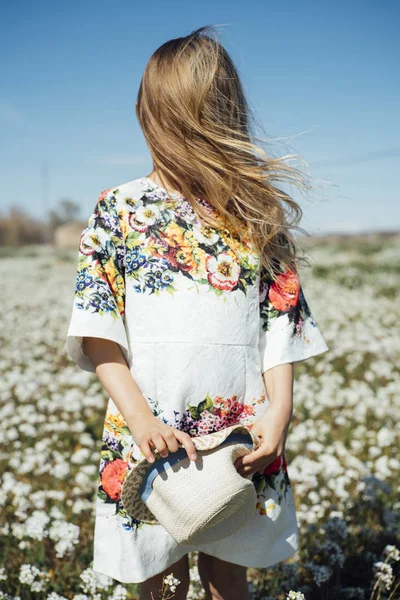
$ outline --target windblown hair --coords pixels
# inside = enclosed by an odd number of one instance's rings
[[[227,231],[233,231],[252,244],[260,258],[260,267],[267,270],[273,280],[283,268],[297,269],[298,258],[297,245],[290,229],[302,229],[296,226],[302,216],[302,210],[297,202],[273,183],[284,182],[308,189],[303,173],[286,163],[289,156],[277,158],[267,154],[252,131],[250,124],[251,114],[238,73],[228,53],[219,42],[213,26],[205,26],[197,29],[187,36],[170,40],[160,46],[151,56],[146,66],[139,88],[136,110],[137,117],[153,159],[153,165],[162,180],[167,182],[170,188],[179,192],[190,202],[197,215],[210,226],[219,226],[197,199],[206,199],[220,215]]]

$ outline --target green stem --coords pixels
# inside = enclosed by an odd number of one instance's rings
[[[374,598],[375,592],[378,586],[379,582],[379,581],[378,579],[375,583],[375,584],[372,590],[371,595],[369,600],[374,600]]]
[[[399,580],[392,591],[388,599],[388,600],[392,600],[392,599],[394,600],[394,595],[395,591],[399,588],[400,584],[400,580]]]

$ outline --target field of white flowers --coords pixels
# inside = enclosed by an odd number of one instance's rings
[[[317,322],[331,351],[295,365],[294,412],[286,449],[301,529],[301,549],[293,559],[266,570],[249,569],[248,576],[254,600],[280,600],[303,597],[307,600],[379,600],[400,598],[399,576],[400,520],[399,452],[400,406],[400,242],[396,241],[320,242],[311,249],[312,268],[303,272],[303,288]],[[71,309],[77,254],[29,247],[14,254],[10,250],[0,258],[1,297],[0,358],[0,599],[41,600],[121,600],[138,598],[137,585],[121,584],[91,571],[94,499],[106,397],[95,375],[80,370],[67,359],[64,347],[67,324]],[[193,553],[191,600],[203,599]]]

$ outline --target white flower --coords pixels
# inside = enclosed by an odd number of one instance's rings
[[[277,506],[273,499],[269,498],[265,503],[263,508],[265,509],[266,513],[269,517],[275,516],[275,514],[277,511]]]
[[[387,590],[390,590],[394,579],[392,566],[387,563],[380,561],[374,564],[374,568],[376,581],[385,586]]]
[[[40,571],[38,568],[33,565],[27,564],[23,564],[20,568],[19,576],[19,580],[21,584],[29,586],[32,592],[40,592],[45,591],[47,585],[50,578],[49,573]]]
[[[222,252],[216,257],[209,255],[206,260],[206,267],[209,281],[212,286],[221,290],[230,291],[238,282],[240,274],[240,266],[236,260],[231,255],[226,252]]]
[[[290,600],[305,600],[305,597],[303,593],[294,591],[290,591],[287,596],[287,599]]]
[[[380,447],[385,447],[390,446],[394,443],[395,439],[395,432],[387,427],[383,426],[379,430],[377,434],[377,442]]]
[[[53,519],[63,519],[65,515],[62,512],[59,508],[60,507],[53,505],[55,506],[52,506],[49,512],[50,517]]]
[[[160,215],[160,210],[156,204],[148,204],[145,206],[142,201],[137,207],[134,212],[130,212],[129,221],[130,226],[135,230],[139,232],[144,232],[159,219]]]
[[[72,511],[75,514],[79,514],[85,511],[91,510],[93,505],[92,501],[86,499],[82,499],[78,498],[73,504]]]
[[[55,520],[52,524],[49,530],[49,536],[51,540],[59,542],[55,545],[56,555],[59,558],[63,558],[66,553],[72,551],[74,546],[78,543],[80,530],[79,526],[67,522],[63,520]]]
[[[135,215],[136,220],[147,225],[152,225],[156,222],[160,215],[160,210],[156,204],[147,204],[146,206],[142,206],[137,209]]]
[[[35,510],[32,514],[25,522],[25,534],[29,537],[36,540],[41,541],[46,537],[47,533],[46,526],[50,520],[49,516],[43,511]]]
[[[395,546],[391,545],[387,545],[383,550],[383,554],[387,556],[389,560],[398,561],[400,560],[400,553],[399,549]]]
[[[172,573],[164,577],[164,583],[169,589],[173,594],[176,590],[176,588],[180,583],[180,581],[176,578],[174,577]]]
[[[91,227],[86,230],[85,235],[82,236],[80,243],[80,248],[83,254],[91,254],[96,251],[100,252],[105,245],[108,239],[108,235],[102,227]]]
[[[97,590],[107,590],[113,583],[113,579],[110,577],[93,570],[92,568],[88,568],[81,573],[80,577],[83,582],[81,585],[82,588],[85,593],[95,594]]]
[[[89,448],[83,447],[76,451],[71,455],[70,459],[73,464],[82,464],[86,462],[89,458],[91,453]]]
[[[57,479],[66,479],[66,478],[70,473],[70,466],[67,461],[66,461],[60,460],[62,461],[57,462],[53,468],[51,470],[51,474]]]
[[[126,600],[128,593],[128,592],[125,587],[124,587],[120,584],[118,584],[114,590],[112,595],[109,600]]]
[[[193,225],[193,233],[198,242],[205,244],[203,245],[211,246],[215,244],[219,239],[219,235],[211,228],[205,225]]]

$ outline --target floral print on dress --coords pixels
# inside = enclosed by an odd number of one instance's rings
[[[108,406],[104,423],[100,464],[100,480],[97,495],[102,502],[115,504],[115,512],[125,530],[142,527],[143,522],[132,517],[126,512],[121,502],[122,486],[130,468],[144,455],[134,442],[124,418],[119,411],[113,412]],[[165,423],[189,434],[193,437],[213,433],[237,423],[245,424],[251,429],[254,423],[255,407],[265,401],[264,395],[247,405],[236,400],[237,396],[228,399],[216,395],[213,399],[208,393],[205,399],[196,406],[188,405],[184,413],[174,412],[174,419],[169,419],[164,416],[164,412],[156,400],[147,399],[154,415]],[[272,489],[278,493],[278,503],[286,492],[290,483],[287,473],[286,458],[280,456],[264,470],[263,474],[255,473],[252,479],[257,492],[257,509],[260,515],[268,515],[265,506],[266,499],[270,499]]]
[[[94,366],[85,352],[84,336],[93,336],[118,343],[129,366],[140,378],[140,387],[155,417],[194,436],[216,431],[236,422],[252,427],[265,408],[262,404],[265,388],[261,374],[278,364],[294,362],[325,352],[327,347],[309,312],[296,276],[289,272],[283,273],[278,284],[261,273],[254,247],[245,240],[246,228],[241,228],[241,237],[227,230],[210,203],[201,198],[197,199],[210,215],[218,217],[214,227],[206,226],[185,198],[172,199],[145,176],[103,191],[81,236],[75,295],[66,342],[67,354],[83,369],[95,373]],[[96,524],[94,542],[94,568],[121,581],[142,582],[172,564],[180,550],[163,528],[139,521],[127,514],[121,501],[122,486],[127,474],[143,456],[114,402],[109,398],[103,429],[96,504]],[[220,558],[234,563],[249,562],[267,567],[293,554],[298,545],[295,509],[284,455],[251,477],[257,491],[257,510],[253,521],[244,527],[238,544],[219,542],[213,549]],[[242,353],[242,371],[232,373],[231,364],[226,358],[227,346],[251,346],[251,351]],[[160,372],[154,368],[159,357],[157,343],[167,344],[171,349]],[[180,377],[179,366],[198,359],[193,372],[181,373],[187,380],[177,381],[171,370],[176,367],[176,377]],[[209,394],[204,394],[204,381],[210,376]],[[265,535],[265,545],[258,541]],[[145,559],[151,554],[155,560]]]
[[[117,318],[124,314],[125,306],[125,287],[123,262],[124,254],[123,238],[117,214],[110,206],[111,199],[106,190],[99,197],[96,207],[83,231],[80,239],[78,264],[75,294],[75,305],[79,309]]]
[[[244,292],[256,281],[258,261],[246,242],[237,234],[227,236],[226,228],[215,229],[200,223],[188,200],[182,197],[178,206],[161,195],[153,193],[151,186],[143,190],[140,200],[127,198],[117,210],[115,196],[119,189],[110,189],[103,191],[81,237],[79,264],[76,288],[76,301],[79,308],[116,316],[124,313],[125,285],[130,284],[136,292],[150,294],[168,293],[173,294],[178,290],[175,284],[177,276],[183,276],[197,284],[205,284],[218,295],[240,289]],[[232,244],[239,252],[239,259],[232,248]],[[209,204],[202,200],[203,206]]]
[[[186,198],[181,198],[177,204],[164,197],[160,193],[154,194],[151,187],[144,189],[140,200],[130,202],[127,198],[121,209],[121,217],[124,223],[126,254],[124,261],[127,278],[136,291],[149,294],[158,294],[164,290],[172,294],[176,291],[175,281],[177,276],[183,276],[197,284],[203,284],[219,295],[239,289],[246,293],[247,287],[255,282],[257,275],[258,259],[247,242],[236,233],[232,234],[222,226],[217,229],[201,223],[191,205]],[[217,216],[209,203],[202,199],[202,204],[209,207],[209,212]]]
[[[97,497],[103,502],[115,505],[115,513],[124,529],[129,530],[135,527],[140,527],[142,522],[137,520],[126,512],[121,502],[121,497],[122,485],[128,472],[129,464],[135,461],[133,457],[133,440],[129,429],[124,418],[120,412],[115,413],[111,411],[108,405],[105,417],[102,439],[102,445],[100,457],[99,482],[97,493]]]
[[[282,501],[286,499],[286,495],[291,485],[290,479],[288,473],[287,462],[284,452],[273,461],[260,473],[257,472],[253,474],[252,479],[257,492],[257,509],[260,515],[265,515],[272,516],[276,505],[280,506]],[[276,493],[276,502],[271,496],[271,489]]]
[[[212,433],[231,426],[239,422],[251,428],[254,420],[255,410],[256,406],[265,402],[265,395],[253,400],[252,404],[246,404],[237,400],[237,396],[226,398],[219,396],[212,398],[208,393],[205,399],[196,406],[192,405],[188,405],[184,413],[174,411],[175,417],[173,426],[187,433],[192,436],[200,436]]]
[[[126,234],[125,242],[127,250],[125,261],[128,280],[138,293],[157,294],[165,291],[173,295],[177,290],[175,283],[177,276],[182,276],[199,284],[204,284],[219,295],[239,289],[246,293],[247,287],[253,284],[256,278],[258,262],[247,243],[237,235],[230,235],[228,244],[227,230],[223,227],[216,229],[200,223],[195,212],[186,198],[181,198],[176,206],[159,192],[155,195],[150,185],[143,193],[140,200],[126,203],[127,211],[122,208]],[[239,250],[240,260],[233,250],[231,244]],[[202,199],[203,206],[208,206],[211,213],[211,205]]]
[[[315,322],[313,318],[308,304],[304,296],[298,273],[288,269],[279,274],[275,282],[262,274],[260,284],[260,314],[262,321],[262,329],[267,332],[275,319],[283,315],[287,315],[289,323],[293,325],[293,335],[301,335],[304,322],[308,319],[315,327]]]

